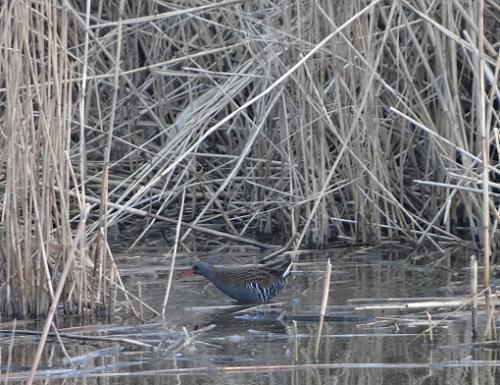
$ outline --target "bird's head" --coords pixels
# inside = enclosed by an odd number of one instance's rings
[[[192,269],[187,271],[182,274],[182,277],[185,277],[195,275],[200,275],[205,277],[209,279],[212,275],[213,274],[213,270],[212,265],[208,264],[210,263],[200,261],[196,261],[193,265]]]

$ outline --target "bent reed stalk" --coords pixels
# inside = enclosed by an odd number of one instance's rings
[[[479,15],[474,1],[317,1],[245,2],[233,0],[203,4],[188,0],[169,2],[27,0],[1,3],[0,10],[0,184],[1,199],[0,248],[1,256],[0,313],[20,317],[47,313],[70,247],[80,210],[88,201],[92,206],[86,232],[61,300],[67,312],[85,314],[107,310],[111,315],[118,286],[125,293],[109,246],[111,228],[135,234],[134,246],[150,231],[161,231],[170,246],[179,239],[178,247],[211,234],[228,234],[226,239],[265,242],[266,235],[300,231],[300,241],[315,246],[327,245],[338,232],[347,239],[370,241],[397,237],[423,245],[468,240],[480,248],[489,241],[493,250],[498,247],[497,181],[499,110],[498,4],[484,0],[484,15]]]

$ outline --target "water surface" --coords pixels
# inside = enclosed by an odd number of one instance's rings
[[[142,323],[124,310],[111,320],[81,327],[78,320],[64,320],[77,326],[61,329],[60,333],[120,338],[120,341],[77,341],[65,338],[50,338],[40,367],[39,378],[55,383],[74,383],[179,384],[427,384],[499,384],[497,348],[472,343],[471,319],[468,307],[459,310],[454,306],[412,308],[403,306],[428,299],[433,301],[462,300],[469,295],[468,273],[461,256],[443,255],[438,259],[416,254],[412,251],[384,252],[371,249],[334,249],[327,251],[301,254],[285,290],[269,305],[253,308],[238,305],[201,277],[179,280],[179,273],[190,266],[195,257],[179,256],[164,320],[133,300],[136,311],[145,319]],[[117,253],[116,258],[125,284],[132,295],[140,295],[145,303],[160,312],[163,305],[171,257],[143,248],[130,253]],[[12,346],[12,336],[4,335],[0,341],[2,381],[7,379],[6,368],[11,367],[10,382],[22,381],[30,365],[38,337],[17,335]],[[329,257],[333,265],[326,316],[316,356],[319,311],[322,298],[326,262]],[[217,257],[209,256],[210,260],[248,262],[244,252],[237,253],[219,250]],[[154,350],[127,343],[124,339],[149,344]],[[19,323],[16,328],[34,330],[33,323]],[[432,336],[428,329],[430,320],[433,324]],[[431,265],[429,259],[439,261]]]

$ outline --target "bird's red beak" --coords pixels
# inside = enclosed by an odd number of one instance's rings
[[[194,273],[192,269],[182,272],[180,277],[183,278],[190,277],[194,275]]]

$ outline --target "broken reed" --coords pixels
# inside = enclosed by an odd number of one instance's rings
[[[93,204],[90,219],[63,301],[68,311],[82,312],[90,306],[112,308],[116,290],[133,299],[120,282],[107,240],[108,226],[131,223],[139,216],[150,215],[139,224],[135,245],[162,220],[170,220],[168,236],[173,245],[182,201],[184,205],[179,243],[216,235],[248,240],[261,233],[301,232],[304,240],[318,246],[329,242],[334,225],[360,241],[398,236],[439,247],[439,241],[457,241],[457,228],[467,229],[470,239],[488,239],[480,233],[484,218],[494,212],[496,191],[481,195],[484,169],[491,173],[491,187],[496,189],[498,144],[492,131],[500,126],[496,106],[500,103],[498,45],[495,29],[499,12],[497,2],[485,0],[483,35],[478,32],[480,16],[474,0],[457,3],[447,1],[391,2],[382,1],[244,2],[229,0],[201,6],[195,0],[165,5],[155,2],[28,1],[2,3],[0,10],[0,83],[1,247],[5,267],[1,270],[0,303],[2,314],[22,315],[46,313],[72,240],[72,230],[86,201]],[[488,234],[495,235],[499,219],[492,214]],[[482,71],[478,71],[480,47],[484,50]],[[489,165],[481,159],[489,148]],[[485,141],[481,142],[481,125],[486,129]],[[484,72],[484,86],[476,74]]]

